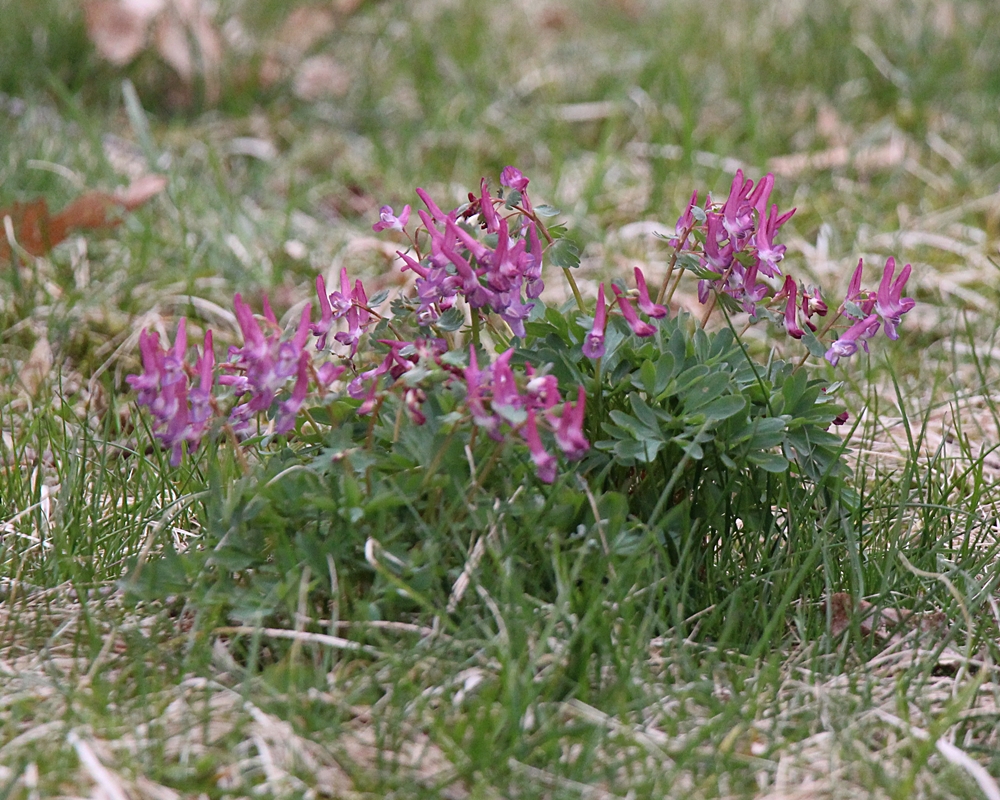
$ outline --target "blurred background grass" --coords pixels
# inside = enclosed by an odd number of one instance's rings
[[[301,4],[298,20],[287,3],[219,2],[210,20],[223,54],[210,70],[183,81],[151,43],[124,67],[103,61],[90,43],[81,3],[43,0],[30,4],[5,2],[0,47],[4,165],[0,186],[2,205],[44,194],[55,207],[85,186],[122,183],[129,169],[163,169],[171,175],[170,197],[128,223],[119,236],[93,244],[104,268],[94,276],[118,296],[110,305],[135,314],[157,293],[181,287],[222,303],[231,291],[257,285],[286,286],[290,300],[306,293],[312,273],[344,258],[370,273],[389,270],[383,253],[355,241],[374,220],[378,205],[408,203],[417,184],[453,199],[511,162],[533,178],[536,195],[562,208],[585,255],[584,271],[620,269],[626,259],[661,262],[649,230],[671,226],[692,190],[723,192],[738,165],[754,176],[775,169],[779,203],[800,209],[786,229],[794,264],[833,292],[840,291],[858,255],[893,255],[916,264],[914,283],[922,301],[979,312],[997,304],[990,262],[1000,231],[1000,203],[993,197],[1000,179],[1000,25],[988,2],[790,2],[691,4],[626,0],[489,4],[434,1]],[[129,122],[121,98],[124,79],[133,82],[155,132],[149,142]],[[145,275],[114,268],[139,259]],[[926,344],[937,318],[923,326]]]
[[[7,743],[40,720],[73,717],[113,738],[149,719],[168,731],[186,674],[248,676],[203,643],[191,619],[156,610],[138,621],[115,594],[102,608],[92,590],[110,586],[150,536],[170,539],[179,550],[198,533],[197,499],[208,479],[196,470],[171,472],[161,460],[117,458],[130,445],[132,410],[115,398],[137,361],[135,336],[144,325],[172,335],[177,317],[187,315],[192,340],[209,324],[223,343],[239,337],[228,310],[233,292],[269,293],[280,314],[311,295],[315,275],[345,266],[376,284],[393,280],[392,243],[370,235],[379,205],[411,203],[416,184],[454,202],[511,163],[531,177],[534,200],[560,206],[583,253],[584,278],[622,274],[638,263],[654,276],[666,258],[652,231],[670,229],[693,190],[723,194],[740,165],[753,177],[776,171],[775,201],[798,212],[783,230],[789,270],[822,284],[834,306],[861,255],[871,284],[888,254],[915,265],[908,292],[921,301],[902,327],[902,340],[838,370],[869,409],[859,449],[876,451],[897,473],[859,471],[871,526],[864,531],[868,577],[885,600],[904,583],[892,549],[912,532],[933,550],[961,528],[974,549],[989,548],[996,481],[996,423],[997,246],[1000,233],[1000,17],[986,0],[682,2],[517,0],[492,4],[440,0],[301,3],[222,0],[207,7],[222,57],[184,80],[152,42],[121,66],[99,57],[82,4],[68,0],[0,1],[0,209],[41,196],[56,210],[90,187],[109,189],[151,170],[168,175],[169,189],[111,231],[76,234],[41,260],[0,266],[1,518],[29,509],[35,534],[2,539],[8,574],[48,589],[30,597],[30,614],[3,614],[4,659],[68,653],[116,666],[91,692],[72,670],[49,701],[0,714]],[[786,743],[813,742],[812,768],[833,760],[814,732],[841,734],[856,770],[841,786],[900,793],[894,776],[918,774],[929,753],[883,747],[885,728],[853,724],[859,704],[895,708],[900,692],[891,675],[866,676],[868,700],[836,683],[850,655],[811,660],[807,641],[787,662],[715,664],[716,653],[662,643],[663,653],[639,665],[608,714],[639,722],[670,691],[691,714],[659,718],[662,729],[689,735],[671,757],[710,796],[753,791],[762,751],[772,772]],[[594,709],[556,705],[535,680],[538,652],[515,639],[501,676],[483,673],[488,690],[472,707],[445,704],[447,720],[425,724],[467,774],[505,772],[511,758],[554,770],[564,736],[576,736],[588,758],[565,766],[567,778],[586,782],[607,759],[609,729]],[[320,669],[304,679],[282,660],[255,689],[312,738],[321,738],[336,706],[389,697],[374,716],[387,749],[420,714],[465,685],[467,662],[443,643],[433,658],[401,646],[399,663],[373,665],[332,700]],[[136,758],[182,788],[222,795],[216,765],[235,756],[224,746],[187,770],[172,751]],[[938,696],[910,690],[909,702],[952,725],[955,680]],[[645,751],[626,765],[640,791],[669,792],[661,772],[641,764]],[[921,785],[928,796],[951,796],[969,789],[944,768]],[[515,634],[540,612],[511,591],[510,622]],[[821,693],[797,685],[803,664],[834,674]],[[767,752],[743,722],[773,713]],[[952,602],[944,586],[929,581],[921,601],[936,608]],[[912,414],[918,437],[885,436],[904,411]],[[922,686],[936,679],[932,662],[910,668],[904,679]],[[970,551],[966,588],[995,563]],[[515,707],[542,720],[532,739],[506,709]],[[48,678],[45,664],[23,679],[27,697]],[[29,740],[64,753],[64,730]],[[816,621],[809,609],[788,625],[791,639]],[[517,774],[526,797],[541,793],[531,770]],[[969,422],[956,436],[942,414],[952,408]],[[366,633],[387,650],[399,645],[394,633]],[[825,699],[837,693],[840,714],[827,726]],[[648,641],[624,643],[629,658],[646,657]],[[973,745],[987,750],[996,732],[976,729]],[[297,678],[320,694],[295,698]],[[570,784],[558,784],[552,796],[580,796]],[[618,602],[604,586],[592,590],[603,602]],[[125,103],[132,85],[142,108]]]

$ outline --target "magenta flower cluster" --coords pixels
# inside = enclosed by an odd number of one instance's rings
[[[757,306],[771,291],[771,285],[762,279],[781,277],[778,265],[784,258],[785,246],[774,241],[780,227],[795,213],[795,209],[779,214],[777,204],[768,205],[775,178],[770,172],[756,184],[737,171],[731,185],[729,195],[722,204],[713,203],[711,196],[707,197],[702,223],[696,223],[697,193],[693,194],[688,206],[675,227],[675,237],[671,241],[677,249],[695,253],[704,271],[710,275],[699,282],[699,300],[706,304],[711,289],[728,295],[740,302],[747,313],[756,317]]]
[[[159,333],[144,331],[140,334],[139,343],[144,370],[141,374],[128,376],[126,380],[137,393],[139,403],[148,407],[154,421],[154,434],[171,453],[171,465],[176,466],[181,462],[185,446],[195,449],[203,437],[214,411],[212,391],[215,362],[211,331],[206,332],[202,351],[191,369],[185,362],[187,346],[186,321],[183,317],[179,322],[173,346],[161,347]]]
[[[417,194],[426,207],[417,211],[422,224],[413,237],[414,254],[398,252],[405,268],[416,272],[417,318],[420,325],[431,325],[461,297],[474,311],[483,310],[497,314],[506,322],[514,336],[524,339],[524,325],[544,287],[542,279],[542,250],[537,223],[531,219],[532,205],[527,193],[528,179],[517,169],[508,166],[501,174],[501,186],[513,193],[506,201],[491,194],[486,179],[481,180],[479,196],[471,195],[469,204],[445,213],[423,189],[416,189]],[[396,219],[390,207],[383,207],[375,231],[390,227],[403,231],[409,216],[409,206]],[[477,216],[481,228],[496,239],[496,246],[490,246],[472,234],[464,222]],[[501,214],[516,192],[518,222],[513,229],[509,218]],[[426,233],[430,251],[421,255],[420,233]]]
[[[153,417],[156,437],[170,450],[174,466],[201,442],[213,420],[244,437],[265,414],[274,421],[264,429],[279,435],[290,432],[310,392],[325,394],[336,386],[338,392],[361,401],[357,413],[374,415],[389,392],[398,394],[414,423],[425,424],[426,385],[432,381],[463,387],[467,417],[495,440],[515,439],[526,445],[539,477],[546,482],[554,481],[558,458],[543,445],[542,433],[553,439],[557,450],[570,459],[580,458],[590,447],[583,432],[584,390],[580,386],[575,402],[563,401],[555,377],[536,372],[530,365],[516,372],[511,365],[512,348],[481,369],[472,347],[467,368],[445,357],[450,347],[442,337],[429,336],[404,337],[390,324],[388,329],[400,338],[378,340],[385,354],[372,360],[372,348],[359,346],[379,320],[361,280],[350,281],[346,268],[341,270],[338,288],[330,290],[322,274],[316,280],[320,319],[313,323],[310,304],[303,308],[294,329],[285,334],[265,295],[260,316],[236,293],[233,309],[244,343],[230,348],[226,361],[216,364],[211,331],[207,331],[202,349],[189,364],[185,319],[180,320],[174,344],[162,347],[158,333],[143,331],[139,337],[144,371],[127,379]],[[542,289],[542,247],[527,190],[528,179],[511,166],[500,177],[508,198],[492,197],[485,180],[467,205],[445,214],[423,190],[416,190],[428,210],[417,211],[422,223],[415,236],[426,241],[428,252],[422,255],[414,240],[413,255],[400,253],[404,267],[416,273],[416,326],[423,329],[439,320],[442,313],[462,299],[476,314],[480,310],[499,314],[516,337],[525,337],[524,323]],[[391,207],[383,205],[373,229],[405,233],[411,212],[408,205],[397,216]],[[495,244],[487,245],[473,235],[472,219]]]
[[[585,394],[583,386],[578,387],[577,402],[562,402],[555,376],[536,373],[530,365],[526,365],[526,383],[522,390],[510,365],[513,349],[508,349],[487,367],[480,369],[474,347],[470,347],[469,364],[462,373],[466,388],[466,401],[474,423],[500,442],[508,431],[520,436],[527,445],[538,476],[543,482],[550,483],[556,478],[557,458],[542,445],[538,425],[543,424],[553,431],[557,447],[568,459],[579,459],[590,447],[583,433]]]
[[[814,332],[819,329],[814,318],[827,316],[828,308],[818,288],[799,283],[786,274],[779,290],[774,291],[774,282],[783,277],[779,264],[784,258],[786,246],[775,241],[779,228],[792,217],[796,209],[780,214],[777,205],[768,203],[775,181],[770,172],[756,184],[737,171],[725,202],[715,204],[708,195],[704,211],[697,207],[697,193],[693,194],[687,208],[676,224],[671,243],[678,254],[685,252],[694,255],[706,276],[699,281],[698,296],[702,304],[709,303],[712,291],[734,298],[751,318],[757,318],[761,304],[784,303],[783,326],[790,336],[800,340],[805,334],[805,327]],[[842,357],[853,355],[882,327],[889,338],[896,339],[901,317],[915,305],[913,299],[901,297],[911,271],[907,264],[894,280],[895,259],[888,258],[878,292],[864,292],[860,286],[863,265],[860,261],[853,275],[844,304],[840,307],[837,317],[847,316],[853,323],[827,350],[824,357],[835,366]]]
[[[641,319],[635,307],[650,320],[661,319],[668,314],[666,307],[652,301],[643,272],[636,266],[634,273],[637,289],[634,298],[612,284],[612,290],[621,313],[633,334],[640,337],[652,336],[657,330],[652,322]],[[582,348],[583,355],[594,360],[601,358],[605,352],[604,338],[608,311],[605,296],[605,287],[602,282],[599,286],[592,330],[585,337]]]
[[[860,288],[864,261],[860,260],[853,274],[845,301],[839,311],[854,322],[827,351],[824,357],[835,366],[840,359],[855,354],[860,346],[868,353],[867,340],[874,336],[882,326],[887,337],[894,340],[898,338],[897,328],[903,315],[914,307],[915,302],[912,298],[902,297],[902,292],[911,272],[911,265],[906,265],[894,279],[896,263],[894,258],[890,257],[886,261],[878,292],[864,291]]]

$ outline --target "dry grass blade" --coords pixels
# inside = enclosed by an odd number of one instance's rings
[[[935,741],[935,746],[946,760],[964,770],[973,778],[988,800],[1000,800],[1000,786],[982,765],[972,759],[963,751],[942,737]],[[922,729],[915,727],[882,709],[876,709],[875,713],[878,717],[915,738],[926,741],[930,740],[930,734]]]
[[[104,765],[97,756],[90,744],[79,735],[76,730],[71,730],[66,740],[74,749],[84,768],[108,800],[130,800],[120,780],[108,769]]]
[[[377,658],[385,657],[383,653],[374,647],[327,634],[314,633],[298,630],[293,630],[270,628],[258,628],[250,626],[230,626],[216,628],[213,632],[219,635],[232,635],[236,634],[251,635],[261,635],[276,638],[290,639],[296,642],[316,644],[341,650],[364,653]]]

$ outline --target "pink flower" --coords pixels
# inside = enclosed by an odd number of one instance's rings
[[[518,192],[522,192],[527,188],[529,181],[520,170],[512,166],[507,166],[502,170],[500,178],[501,186],[512,188]]]
[[[654,326],[639,319],[629,299],[625,297],[617,287],[613,285],[612,288],[615,294],[622,312],[622,314],[635,336],[644,337],[655,335],[656,329]]]
[[[380,208],[379,221],[373,225],[373,231],[378,232],[388,229],[392,229],[400,231],[404,231],[409,219],[411,209],[409,205],[405,205],[399,216],[395,216],[391,206],[385,205]]]
[[[664,306],[652,302],[649,293],[645,279],[643,274],[639,267],[635,267],[634,272],[638,289],[639,296],[638,305],[641,311],[651,317],[656,318],[661,318],[667,315],[667,310]]]
[[[430,197],[426,191],[421,188],[416,188],[416,193],[428,208],[433,219],[443,224],[448,218]]]
[[[885,333],[889,338],[894,340],[898,338],[897,327],[901,320],[902,315],[914,307],[915,301],[911,298],[902,298],[901,294],[911,272],[911,265],[907,263],[893,282],[893,275],[895,268],[895,261],[894,257],[889,257],[886,263],[874,307],[875,312],[882,318]]]
[[[777,205],[772,205],[766,218],[761,220],[754,236],[754,241],[761,264],[761,271],[770,277],[774,277],[781,274],[780,270],[777,265],[783,258],[786,249],[786,245],[774,245],[773,240],[779,227],[793,215],[796,209],[779,216]]]
[[[497,233],[499,229],[499,218],[496,212],[488,186],[486,179],[484,177],[481,181],[481,215],[486,227],[487,233]]]
[[[573,405],[569,400],[564,403],[561,416],[555,430],[555,440],[561,451],[570,459],[580,458],[589,448],[589,444],[584,435],[582,429],[584,417],[585,391],[582,385],[578,387],[578,395],[577,402]]]
[[[871,314],[875,303],[875,298],[872,292],[861,290],[861,282],[863,271],[863,259],[859,259],[859,262],[852,276],[845,299],[845,303],[852,303],[858,306],[865,316]],[[851,317],[857,319],[852,313],[846,312]]]
[[[545,449],[541,441],[537,426],[534,410],[529,409],[527,413],[527,419],[522,429],[523,436],[528,445],[530,454],[535,467],[538,478],[545,483],[552,483],[556,478],[557,459]]]
[[[798,326],[797,319],[798,310],[797,295],[797,285],[794,279],[790,275],[785,277],[784,285],[779,293],[775,295],[775,299],[786,298],[786,305],[784,315],[784,323],[787,333],[797,339],[801,339],[805,332]]]
[[[851,356],[857,352],[859,343],[868,352],[867,340],[876,334],[880,324],[877,314],[871,314],[863,320],[855,322],[837,341],[832,344],[824,356],[832,365],[836,366],[840,358]]]

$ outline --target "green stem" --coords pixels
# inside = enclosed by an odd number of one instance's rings
[[[534,222],[536,226],[546,241],[548,245],[552,245],[555,241],[544,224],[534,211],[528,211],[520,206],[515,206],[516,209]],[[569,268],[563,267],[563,272],[569,284],[580,312],[585,314],[585,307],[583,299],[578,286]]]
[[[576,302],[581,313],[585,313],[585,308],[583,299],[571,270],[567,267],[562,267],[564,274],[569,283]]]
[[[662,304],[667,291],[667,286],[670,280],[678,258],[680,251],[686,243],[686,241],[691,232],[691,228],[686,228],[683,232],[683,236],[679,238],[678,244],[674,247],[668,267],[657,296],[656,302]],[[671,290],[671,297],[674,291]],[[675,283],[674,289],[677,288]]]
[[[472,322],[471,327],[472,337],[473,343],[477,350],[480,348],[480,321],[479,314],[477,309],[471,309],[471,318]]]

